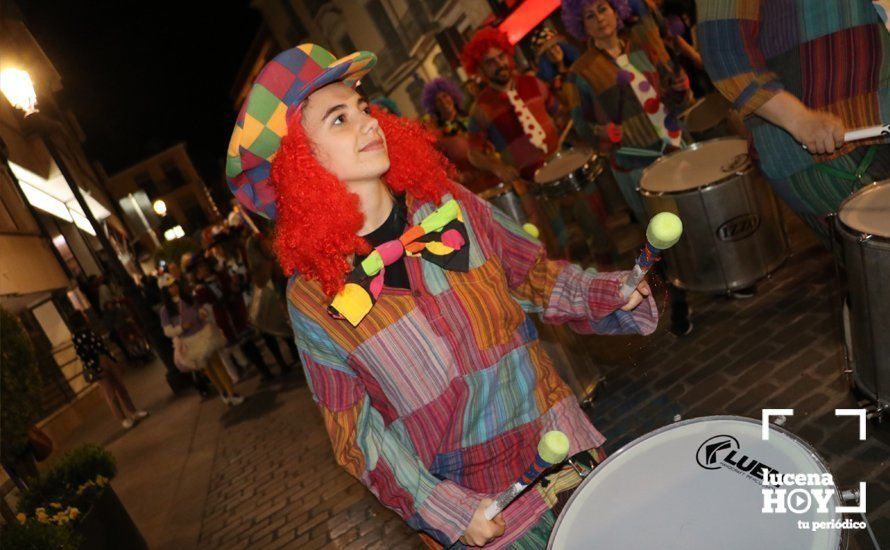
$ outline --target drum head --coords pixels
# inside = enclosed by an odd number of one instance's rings
[[[761,463],[782,473],[824,474],[828,472],[821,459],[804,443],[784,430],[771,428],[768,441],[761,440],[761,422],[741,417],[716,416],[678,422],[641,437],[617,452],[594,470],[575,492],[558,519],[547,547],[562,550],[599,548],[711,550],[715,548],[744,550],[775,548],[837,549],[842,539],[840,530],[798,529],[798,521],[826,522],[843,518],[834,511],[839,502],[835,492],[827,505],[828,513],[818,513],[815,503],[804,513],[763,513],[762,478],[744,470],[757,471]],[[798,486],[782,486],[790,491]]]
[[[534,173],[534,179],[535,183],[540,184],[545,184],[554,182],[568,175],[584,166],[594,156],[591,150],[582,148],[578,148],[559,152]]]
[[[744,139],[730,138],[723,138],[694,144],[690,148],[672,153],[660,159],[644,170],[640,185],[643,190],[658,193],[684,192],[713,184],[746,169],[750,163],[747,152],[747,143]]]
[[[857,232],[886,238],[890,238],[890,179],[873,184],[867,185],[857,191],[842,203],[839,213],[840,222]]]

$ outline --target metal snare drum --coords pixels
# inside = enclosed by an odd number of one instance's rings
[[[801,529],[797,523],[802,520],[810,523],[841,521],[844,516],[836,510],[842,503],[834,481],[819,488],[831,493],[824,509],[820,510],[812,496],[806,508],[789,498],[785,513],[763,513],[764,499],[761,471],[765,467],[783,474],[815,474],[821,482],[830,471],[825,462],[805,441],[782,429],[770,424],[769,440],[761,439],[761,421],[737,416],[711,416],[677,422],[640,437],[619,450],[592,471],[574,492],[554,525],[547,548],[557,550],[586,550],[592,548],[625,549],[694,550],[806,549],[811,550],[837,550],[847,547],[846,533],[838,529]],[[796,486],[782,486],[787,491],[796,490]]]
[[[556,198],[579,192],[589,187],[602,172],[603,168],[597,156],[592,150],[585,148],[578,148],[565,151],[559,151],[554,155],[540,168],[534,174],[537,195]]]
[[[528,222],[528,218],[520,198],[514,191],[512,186],[504,183],[499,184],[478,193],[481,198],[493,204],[501,209],[512,219],[520,225],[524,224]]]
[[[783,263],[788,254],[788,246],[777,202],[769,186],[749,160],[746,140],[735,138],[722,138],[696,144],[661,158],[643,172],[640,189],[649,216],[665,211],[676,213],[683,220],[684,236],[676,245],[664,253],[668,260],[665,267],[672,283],[679,287],[701,292],[727,292],[747,287],[771,273]]]
[[[592,149],[578,148],[558,152],[534,173],[534,188],[537,199],[547,217],[563,256],[581,264],[590,259],[592,253],[606,253],[611,247],[606,231],[606,212],[602,197],[595,182],[603,171],[602,163]]]
[[[848,356],[851,360],[852,375],[855,385],[874,401],[879,411],[884,411],[890,404],[890,319],[890,179],[864,186],[842,202],[835,220],[835,227],[841,239],[848,286],[849,312],[849,329]]]

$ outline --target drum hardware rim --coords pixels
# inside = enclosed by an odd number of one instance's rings
[[[675,191],[659,191],[649,190],[642,187],[642,183],[639,188],[644,193],[663,195],[672,195],[698,191],[724,184],[737,177],[744,177],[750,172],[753,165],[748,163],[746,170],[729,173],[724,177],[712,182],[698,186],[688,188],[683,190]]]
[[[582,184],[595,182],[595,178],[586,178],[582,172],[583,167],[570,172],[559,179],[544,183],[534,183],[534,194],[549,198],[560,198],[572,193],[581,193],[584,187]],[[565,192],[557,191],[563,187],[570,187],[569,191]],[[601,175],[602,171],[595,176]]]
[[[742,172],[731,174],[714,182],[677,191],[657,191],[646,189],[641,185],[637,188],[643,196],[651,196],[680,195],[686,193],[696,193],[703,192],[724,184],[728,183],[736,177],[745,177],[749,175],[750,169],[753,165],[749,165],[749,170]],[[770,188],[770,193],[773,193]],[[765,183],[769,186],[768,182]]]
[[[874,242],[883,245],[890,245],[890,236],[886,237],[880,235],[869,233],[854,229],[844,223],[838,215],[836,217],[842,236],[847,236],[858,243]]]
[[[534,189],[544,189],[551,187],[559,186],[560,182],[567,180],[577,186],[579,190],[584,186],[579,183],[595,183],[595,181],[605,170],[599,162],[593,169],[588,168],[592,161],[588,161],[581,166],[569,172],[557,179],[544,182],[538,182],[533,178]],[[589,174],[584,172],[590,170]]]
[[[583,152],[589,152],[589,157],[581,166],[570,171],[569,174],[572,174],[577,171],[581,170],[589,163],[599,159],[599,154],[594,149],[587,147],[581,147],[577,148],[571,148],[566,151]],[[539,185],[546,185],[563,178],[559,178],[550,182],[539,183],[537,180],[537,175],[544,167],[548,163],[557,158],[563,157],[563,150],[561,149],[556,151],[553,155],[546,159],[545,164],[536,169],[532,177],[532,183]]]
[[[725,176],[713,182],[679,191],[651,191],[644,189],[644,191],[652,193],[673,194],[694,191],[723,183],[732,178],[743,176],[750,172],[753,166],[749,156],[749,162],[745,165],[745,170],[729,173]],[[687,147],[670,153],[657,159],[646,168],[654,167],[659,163],[663,162],[675,155],[691,150],[695,151],[701,148],[704,144],[719,141],[725,141],[729,140],[736,141],[744,141],[742,138],[727,136],[701,142],[695,142]],[[641,188],[642,186],[642,178],[641,180]]]
[[[546,549],[551,550],[553,546],[554,535],[560,526],[565,515],[586,484],[595,477],[597,473],[602,471],[609,462],[622,455],[643,441],[669,430],[681,426],[714,420],[734,420],[761,426],[763,421],[747,417],[735,415],[711,415],[672,422],[636,438],[617,450],[594,468],[574,490],[553,525]],[[834,476],[826,461],[809,442],[781,426],[770,423],[770,428],[800,444],[806,452],[825,472]],[[845,531],[841,531],[838,549],[847,548],[849,544],[848,537]],[[833,483],[837,500],[840,501],[840,493],[836,483]]]
[[[869,234],[857,229],[852,228],[844,222],[840,216],[841,211],[853,198],[860,194],[869,192],[879,187],[886,185],[890,186],[890,179],[883,179],[885,180],[871,182],[862,186],[851,194],[841,202],[836,211],[829,214],[828,217],[836,217],[840,225],[844,228],[852,235],[858,234],[861,235],[868,235],[868,238],[859,241],[862,242],[869,240],[873,237],[877,236],[879,240],[890,242],[890,235],[886,236],[880,235]]]
[[[764,279],[770,277],[779,269],[783,266],[790,256],[790,254],[786,254],[776,265],[770,267],[767,274],[753,280],[744,280],[741,283],[733,285],[730,290],[722,286],[718,288],[704,288],[700,287],[692,288],[685,284],[678,278],[668,278],[670,283],[677,288],[685,290],[689,292],[694,292],[719,295],[722,293],[730,293],[751,286]]]

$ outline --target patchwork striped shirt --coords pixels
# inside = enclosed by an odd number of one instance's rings
[[[580,409],[572,392],[556,373],[549,357],[542,350],[529,312],[540,313],[546,323],[565,323],[578,333],[652,333],[659,317],[651,296],[632,312],[620,311],[619,280],[623,273],[600,273],[546,258],[541,242],[531,238],[501,212],[460,186],[455,196],[462,209],[469,238],[471,268],[466,272],[448,271],[417,257],[405,257],[410,289],[385,288],[370,313],[356,328],[327,314],[328,302],[317,283],[295,276],[288,287],[289,310],[307,378],[329,434],[336,461],[368,487],[384,505],[396,511],[412,526],[448,546],[463,534],[482,498],[499,493],[519,477],[533,460],[539,438],[546,431],[559,428],[569,436],[572,453],[602,445],[604,439]],[[549,508],[538,491],[528,491],[506,510],[507,532],[498,545],[514,540]],[[407,198],[408,218],[415,224],[435,209],[436,205]]]
[[[849,128],[877,125],[890,120],[890,37],[870,0],[699,0],[697,36],[705,67],[717,87],[744,116],[750,115],[782,89],[794,95],[809,108],[834,114]],[[822,162],[850,152],[856,147],[887,140],[880,138],[849,143],[832,155],[810,155],[783,129],[755,116],[748,116],[746,120],[762,169],[767,177],[774,180],[783,179]]]

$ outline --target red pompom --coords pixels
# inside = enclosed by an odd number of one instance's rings
[[[649,114],[654,114],[658,112],[660,105],[660,100],[656,97],[650,98],[645,101],[644,106],[644,110]]]

